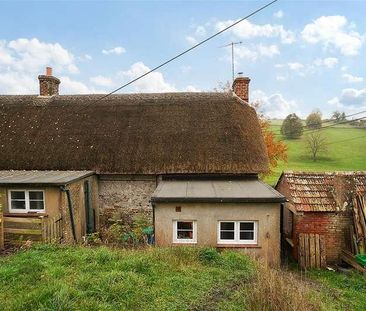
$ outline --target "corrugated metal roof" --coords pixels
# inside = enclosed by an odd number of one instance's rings
[[[0,184],[42,184],[63,185],[94,174],[94,171],[32,171],[10,170],[0,170]]]
[[[280,179],[278,185],[282,182],[286,182],[290,193],[289,197],[287,198],[294,206],[297,212],[309,212],[313,211],[318,212],[332,212],[338,210],[336,198],[336,192],[339,191],[338,195],[342,195],[345,193],[339,193],[349,191],[348,187],[355,187],[353,188],[357,193],[366,194],[366,172],[362,171],[351,171],[347,172],[324,172],[320,173],[314,172],[284,172]],[[347,180],[347,186],[345,183]]]
[[[247,180],[164,180],[160,182],[151,199],[152,202],[284,202],[285,198],[278,192],[266,184],[256,179],[251,179]]]

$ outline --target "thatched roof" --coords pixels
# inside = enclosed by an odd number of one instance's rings
[[[190,173],[257,173],[267,170],[268,161],[264,144],[255,111],[234,95],[223,93],[166,93],[162,94],[132,94],[114,95],[96,102],[100,95],[67,95],[49,97],[29,96],[0,96],[0,169],[29,170],[92,170],[104,173],[137,174]]]

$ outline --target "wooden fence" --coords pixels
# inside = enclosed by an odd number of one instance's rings
[[[326,266],[326,259],[325,248],[324,237],[318,234],[308,234],[301,233],[299,236],[299,261],[300,267],[304,269],[311,268],[321,268]]]
[[[56,243],[60,243],[63,237],[63,220],[61,214],[53,218],[49,218],[41,216],[29,217],[4,216],[0,214],[0,248],[4,246],[5,243],[14,244],[20,243],[27,240],[50,243],[52,242]]]

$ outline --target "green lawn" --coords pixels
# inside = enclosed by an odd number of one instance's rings
[[[134,250],[114,250],[103,247],[94,248],[78,247],[41,246],[6,257],[0,258],[0,302],[2,311],[9,310],[206,310],[203,306],[218,305],[225,299],[229,299],[231,292],[227,290],[236,288],[247,281],[252,272],[253,264],[247,257],[233,252],[225,252],[219,255],[216,251],[209,249],[185,248]]]
[[[328,293],[328,297],[333,298],[332,300],[337,303],[335,305],[335,310],[353,310],[362,311],[366,310],[366,277],[358,273],[353,271],[348,274],[338,273],[330,271],[320,270],[316,270],[308,272],[307,276],[323,285],[322,291]]]
[[[135,250],[112,249],[105,247],[35,245],[30,249],[0,258],[0,306],[2,311],[17,310],[63,310],[153,310],[252,311],[274,311],[363,310],[366,303],[366,279],[355,273],[348,277],[334,272],[320,271],[309,271],[304,279],[296,270],[292,272],[267,268],[244,255],[233,251],[226,251],[219,253],[215,249],[190,247],[154,248]]]
[[[269,184],[273,185],[277,182],[278,178],[283,170],[312,171],[362,170],[366,170],[366,129],[360,129],[344,126],[345,127],[328,128],[321,131],[325,137],[328,143],[327,152],[322,154],[318,161],[313,162],[306,148],[305,141],[305,133],[300,139],[290,140],[284,140],[288,147],[288,162],[280,164],[275,170],[273,174],[265,179]],[[280,132],[280,120],[275,120],[271,125],[274,132]],[[280,135],[278,139],[283,139]]]

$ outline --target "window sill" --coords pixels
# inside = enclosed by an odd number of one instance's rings
[[[262,247],[257,244],[217,244],[216,247],[219,248],[260,248]]]
[[[31,218],[43,216],[41,217],[48,217],[48,214],[44,213],[15,213],[9,212],[11,213],[4,213],[4,216],[7,217],[29,217]]]

